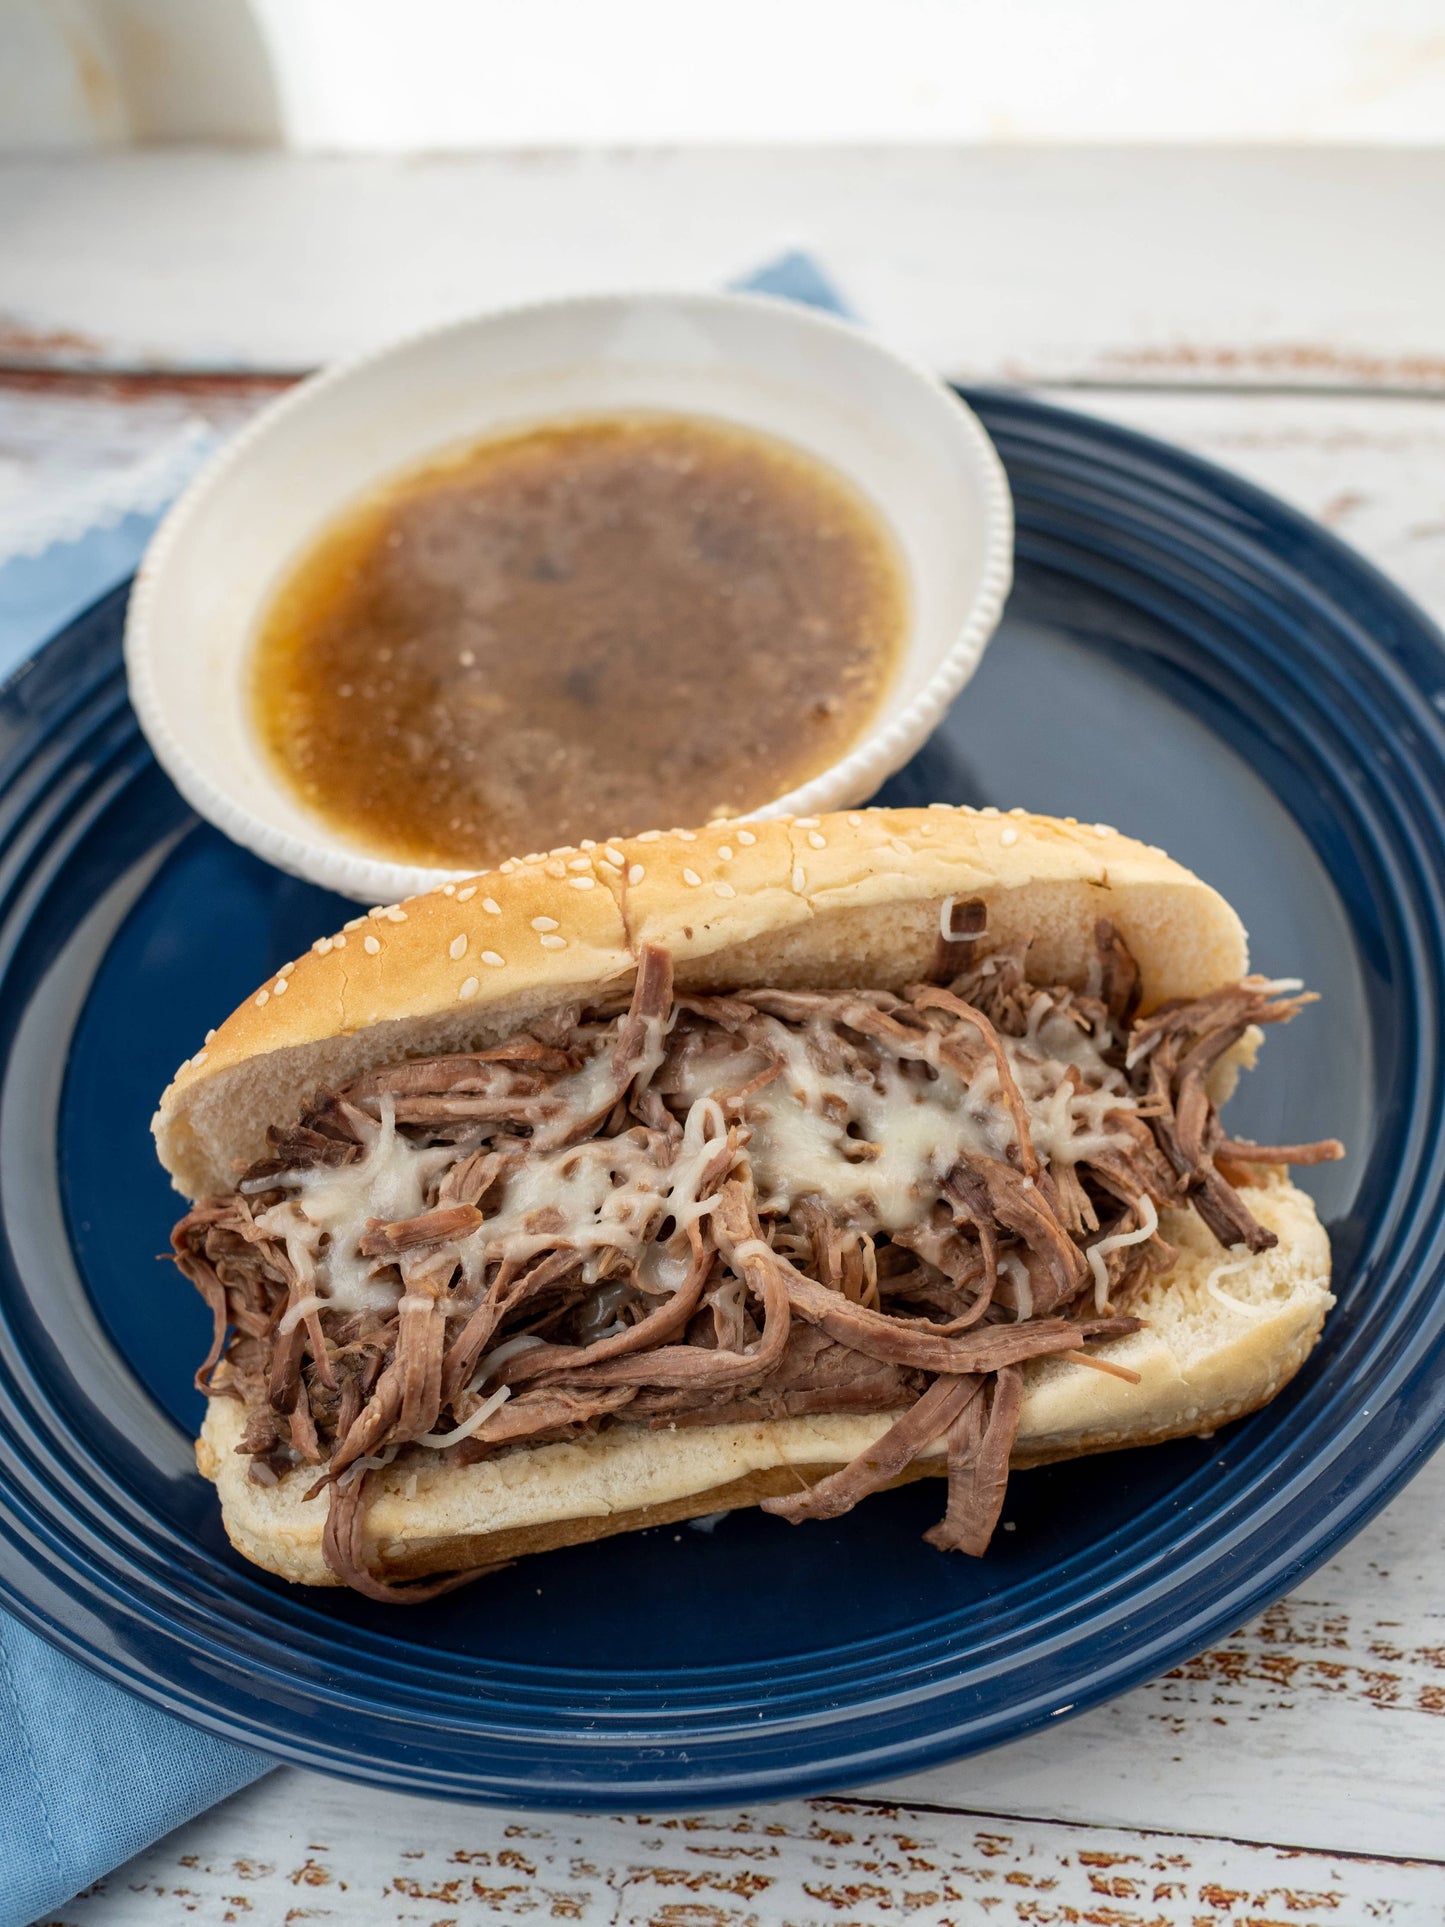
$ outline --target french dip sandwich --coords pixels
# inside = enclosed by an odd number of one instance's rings
[[[197,1452],[238,1550],[283,1577],[414,1602],[526,1553],[754,1503],[792,1522],[837,1517],[877,1490],[929,1472],[947,1476],[936,1548],[982,1554],[998,1520],[1009,1468],[1212,1430],[1264,1404],[1297,1372],[1331,1304],[1326,1233],[1283,1167],[1342,1155],[1336,1142],[1268,1148],[1229,1137],[1217,1111],[1266,1026],[1295,1016],[1300,986],[1250,977],[1241,922],[1216,892],[1156,849],[1075,821],[945,808],[733,823],[559,850],[355,919],[263,985],[176,1074],[154,1121],[160,1158],[193,1207],[174,1231],[176,1259],[214,1312],[214,1341],[197,1379],[210,1401]]]

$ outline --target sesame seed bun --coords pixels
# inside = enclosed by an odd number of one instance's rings
[[[709,825],[530,855],[468,881],[357,918],[264,983],[177,1072],[153,1120],[158,1152],[176,1187],[191,1198],[229,1190],[239,1170],[264,1152],[267,1126],[293,1121],[309,1094],[405,1056],[485,1046],[528,1024],[547,1008],[629,984],[641,946],[654,941],[671,949],[679,987],[859,985],[898,989],[926,972],[935,951],[944,899],[982,897],[995,935],[1034,935],[1031,968],[1041,981],[1080,982],[1097,917],[1115,922],[1140,964],[1147,1002],[1200,994],[1247,969],[1245,931],[1221,896],[1163,853],[1103,827],[1026,814],[941,807]]]
[[[368,1568],[391,1580],[416,1578],[750,1505],[822,1478],[877,1442],[899,1413],[830,1415],[662,1431],[623,1422],[573,1441],[518,1448],[470,1466],[396,1464],[379,1473],[363,1531]],[[1151,1281],[1137,1308],[1147,1328],[1090,1350],[1139,1374],[1137,1385],[1059,1357],[1025,1365],[1025,1395],[1012,1465],[1018,1468],[1185,1436],[1205,1435],[1267,1403],[1294,1375],[1311,1351],[1331,1303],[1329,1243],[1308,1198],[1280,1174],[1241,1192],[1254,1216],[1279,1236],[1278,1246],[1231,1267],[1218,1291],[1210,1286],[1225,1257],[1193,1212],[1162,1212],[1161,1232],[1180,1254],[1167,1276]],[[328,1499],[307,1500],[315,1468],[300,1467],[269,1488],[249,1481],[246,1459],[235,1451],[249,1411],[235,1399],[213,1398],[197,1450],[200,1470],[217,1484],[227,1533],[243,1556],[293,1582],[336,1585],[321,1550]],[[940,1438],[912,1463],[906,1478],[946,1473],[946,1441]]]
[[[1140,965],[1147,1005],[1205,993],[1247,971],[1246,933],[1224,898],[1166,855],[1104,827],[1016,813],[941,808],[710,825],[528,856],[464,883],[358,918],[259,988],[176,1074],[154,1121],[159,1152],[178,1189],[193,1197],[230,1189],[239,1168],[264,1152],[266,1127],[294,1120],[309,1094],[408,1055],[485,1046],[528,1024],[547,1008],[629,985],[643,944],[669,947],[679,988],[871,986],[900,989],[931,967],[946,899],[983,898],[995,936],[1032,936],[1031,971],[1041,981],[1082,984],[1098,917],[1114,921]],[[369,1565],[386,1578],[405,1579],[746,1505],[822,1477],[876,1442],[898,1414],[826,1415],[760,1424],[655,1430],[621,1422],[571,1442],[517,1448],[468,1467],[400,1462],[381,1472],[364,1526]],[[1194,1213],[1164,1212],[1160,1229],[1180,1254],[1169,1275],[1151,1281],[1139,1308],[1147,1328],[1095,1350],[1140,1375],[1137,1385],[1062,1358],[1031,1361],[1014,1463],[1021,1466],[1211,1430],[1266,1403],[1309,1355],[1329,1305],[1329,1243],[1308,1198],[1279,1173],[1243,1193],[1279,1245],[1231,1268],[1223,1295],[1213,1280],[1223,1255]],[[268,1488],[251,1483],[237,1445],[249,1411],[236,1399],[211,1399],[197,1454],[201,1471],[218,1485],[227,1532],[245,1557],[293,1581],[336,1584],[320,1550],[327,1500],[306,1500],[315,1469],[296,1469]],[[941,1440],[913,1464],[908,1477],[946,1470]]]

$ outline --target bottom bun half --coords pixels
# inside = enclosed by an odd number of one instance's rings
[[[370,1570],[392,1580],[511,1560],[526,1554],[742,1507],[811,1484],[850,1461],[881,1438],[898,1414],[877,1412],[669,1430],[617,1423],[576,1440],[508,1450],[472,1466],[400,1461],[374,1477],[364,1536]],[[1331,1303],[1329,1243],[1309,1198],[1283,1176],[1270,1175],[1241,1193],[1252,1213],[1280,1239],[1275,1248],[1251,1258],[1223,1252],[1193,1212],[1161,1213],[1161,1235],[1178,1250],[1178,1261],[1132,1308],[1147,1322],[1144,1329],[1096,1348],[1093,1354],[1139,1374],[1137,1384],[1061,1358],[1031,1361],[1013,1463],[1018,1468],[1185,1436],[1203,1436],[1265,1404],[1292,1378],[1312,1349]],[[244,1557],[292,1582],[337,1585],[321,1551],[328,1495],[307,1499],[317,1471],[300,1467],[269,1488],[249,1479],[249,1460],[236,1451],[249,1411],[237,1399],[212,1398],[196,1451],[200,1470],[218,1486],[227,1534]],[[904,1475],[906,1479],[946,1471],[946,1442],[940,1438]]]

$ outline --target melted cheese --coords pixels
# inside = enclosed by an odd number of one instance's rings
[[[795,1199],[811,1195],[896,1233],[924,1219],[947,1172],[967,1155],[1001,1159],[1017,1148],[1017,1130],[1002,1093],[997,1063],[988,1055],[968,1080],[938,1057],[938,1038],[932,1031],[919,1036],[913,1065],[885,1056],[873,1081],[820,1071],[806,1031],[774,1023],[768,1040],[785,1064],[782,1075],[756,1095],[747,1112],[753,1131],[749,1157],[765,1208],[786,1211]],[[1044,1164],[1076,1162],[1115,1137],[1105,1126],[1108,1113],[1131,1104],[1120,1075],[1105,1064],[1094,1041],[1057,1013],[1042,1019],[1033,1037],[1001,1040],[1011,1073],[1026,1104],[1034,1147]],[[1076,1088],[1070,1065],[1104,1086]]]
[[[1086,1255],[1094,1281],[1096,1310],[1103,1311],[1107,1303],[1108,1277],[1104,1259],[1112,1251],[1142,1243],[1153,1237],[1158,1229],[1158,1214],[1153,1202],[1146,1194],[1140,1197],[1139,1208],[1142,1223],[1134,1231],[1113,1234],[1097,1241],[1087,1248]]]
[[[389,1261],[362,1257],[357,1248],[371,1218],[389,1223],[416,1217],[428,1208],[431,1184],[457,1159],[455,1146],[419,1148],[396,1131],[393,1100],[380,1099],[380,1122],[361,1160],[336,1168],[323,1167],[301,1174],[287,1241],[289,1252],[297,1216],[304,1223],[312,1261],[330,1304],[347,1311],[388,1310],[398,1301],[397,1284],[377,1275],[387,1270]],[[290,1206],[279,1206],[276,1212],[291,1212]]]
[[[1017,1133],[991,1052],[967,1078],[939,1057],[939,1034],[927,1029],[908,1039],[905,1058],[885,1052],[869,1076],[823,1069],[838,1052],[834,1036],[767,1019],[767,1042],[783,1069],[745,1102],[746,1151],[764,1210],[787,1212],[798,1199],[813,1196],[873,1229],[900,1232],[924,1220],[946,1175],[963,1157],[1016,1158]],[[527,1157],[501,1187],[480,1227],[452,1249],[473,1278],[499,1259],[522,1263],[564,1241],[583,1254],[583,1277],[595,1282],[607,1251],[618,1249],[637,1264],[637,1286],[662,1296],[679,1288],[690,1261],[655,1242],[663,1225],[678,1234],[716,1209],[720,1198],[703,1183],[727,1136],[727,1118],[713,1091],[736,1089],[764,1066],[761,1053],[698,1054],[687,1071],[685,1124],[671,1164],[659,1165],[640,1134],[557,1145],[554,1139],[606,1110],[617,1079],[606,1047],[552,1090],[557,1113],[538,1130]],[[373,1134],[359,1161],[295,1174],[295,1195],[257,1220],[268,1233],[284,1241],[309,1308],[318,1301],[349,1311],[393,1308],[401,1291],[388,1260],[361,1257],[358,1246],[370,1223],[404,1221],[432,1207],[439,1178],[470,1146],[421,1146],[397,1132],[392,1101],[383,1097]],[[1122,1076],[1105,1063],[1093,1038],[1048,998],[1040,998],[1024,1038],[1001,1040],[1010,1070],[1027,1108],[1034,1148],[1045,1165],[1077,1161],[1111,1141],[1110,1113],[1133,1106]],[[1107,1251],[1150,1234],[1143,1231],[1101,1241],[1089,1254],[1097,1283]],[[647,1037],[644,1068],[650,1075],[662,1045],[662,1025]]]
[[[747,1111],[753,1132],[749,1155],[763,1208],[784,1211],[799,1197],[815,1195],[831,1206],[869,1216],[890,1233],[915,1225],[927,1214],[941,1180],[964,1153],[1002,1157],[1012,1136],[1011,1119],[987,1096],[978,1096],[947,1068],[931,1079],[886,1059],[875,1084],[824,1074],[810,1061],[805,1034],[786,1033],[777,1040],[784,1055],[784,1073],[759,1093]]]

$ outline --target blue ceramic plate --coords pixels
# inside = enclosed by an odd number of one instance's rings
[[[1294,1584],[1385,1502],[1445,1431],[1440,1019],[1445,898],[1445,660],[1441,639],[1408,603],[1339,544],[1253,488],[1147,440],[1023,400],[974,397],[1007,462],[1020,514],[1018,588],[980,674],[889,799],[1015,802],[1110,822],[1164,844],[1240,906],[1263,970],[1305,974],[1326,1000],[1271,1044],[1231,1115],[1244,1133],[1275,1140],[1337,1132],[1352,1155],[1311,1177],[1335,1237],[1340,1303],[1309,1366],[1273,1407],[1216,1437],[1019,1475],[995,1549],[983,1563],[936,1554],[919,1540],[940,1502],[930,1483],[873,1500],[840,1522],[792,1528],[754,1512],[553,1553],[426,1608],[391,1612],[350,1594],[291,1590],[233,1556],[190,1452],[209,1320],[189,1288],[157,1260],[177,1205],[153,1159],[146,1123],[172,1067],[253,984],[349,913],[343,903],[280,876],[194,821],[149,757],[124,700],[118,592],[64,633],[0,697],[0,1592],[31,1625],[129,1687],[214,1730],[308,1765],[416,1791],[538,1807],[695,1806],[856,1783],[995,1744],[1110,1695],[1198,1651]]]

